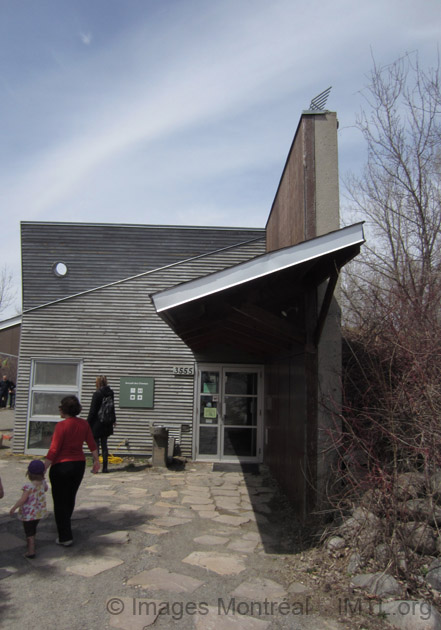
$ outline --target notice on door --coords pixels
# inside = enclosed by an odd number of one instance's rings
[[[205,407],[203,411],[204,418],[210,418],[212,419],[217,417],[217,409],[212,407]]]
[[[148,377],[120,377],[120,408],[134,407],[137,408],[153,408],[154,404],[154,378]]]

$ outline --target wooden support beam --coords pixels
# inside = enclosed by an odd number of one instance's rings
[[[334,292],[339,276],[339,269],[335,268],[329,279],[325,294],[321,307],[317,323],[314,334],[314,345],[317,347],[319,343],[321,336],[329,310]]]

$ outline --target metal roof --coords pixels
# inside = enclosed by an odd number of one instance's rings
[[[152,296],[155,307],[158,313],[165,311],[212,294],[217,293],[271,274],[275,274],[283,270],[348,248],[356,245],[360,245],[365,241],[364,237],[362,223],[358,223],[296,245],[265,254],[231,268],[188,282],[181,284]]]
[[[236,358],[245,355],[247,362],[263,360],[289,348],[295,348],[302,352],[308,339],[318,344],[340,269],[359,253],[364,238],[362,224],[359,223],[296,245],[262,255],[251,260],[199,279],[184,283],[151,296],[158,314],[195,353],[199,360],[224,361],[231,350]],[[320,311],[313,321],[305,310],[314,289],[329,279]]]
[[[13,327],[14,326],[20,325],[22,322],[22,317],[23,316],[19,315],[5,320],[0,321],[0,330],[2,330]]]

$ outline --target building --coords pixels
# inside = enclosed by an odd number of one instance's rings
[[[21,316],[17,316],[0,322],[0,380],[4,375],[15,383],[16,382],[20,335],[21,321]]]
[[[118,426],[110,444],[111,453],[144,455],[152,453],[151,427],[166,425],[184,457],[216,462],[266,462],[302,516],[321,500],[328,468],[327,429],[332,421],[330,403],[338,408],[341,347],[338,304],[334,294],[340,269],[358,253],[364,237],[361,224],[339,229],[339,211],[336,114],[331,112],[305,112],[300,120],[265,229],[149,226],[24,222],[22,226],[23,309],[16,414],[14,450],[38,455],[46,452],[57,417],[60,398],[70,392],[79,396],[87,412],[97,374],[106,374],[116,393]]]

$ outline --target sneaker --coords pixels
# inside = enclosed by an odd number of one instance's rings
[[[58,537],[55,541],[56,544],[61,545],[67,547],[72,546],[73,542],[73,540],[71,540],[60,542]]]

